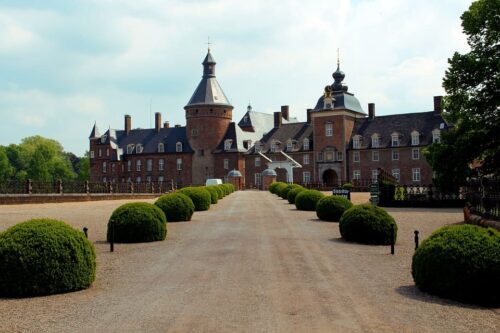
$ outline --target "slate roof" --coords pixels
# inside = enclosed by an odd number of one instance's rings
[[[362,114],[366,114],[360,104],[359,100],[352,94],[347,92],[341,91],[343,92],[337,92],[331,95],[335,98],[334,105],[334,110],[339,109],[345,109],[357,112]],[[318,100],[316,105],[312,111],[319,111],[323,110],[324,104],[324,96],[321,96]]]
[[[248,110],[241,119],[238,123],[239,127],[245,130],[250,130],[261,133],[259,138],[269,131],[274,127],[274,114],[271,114],[249,110]],[[282,124],[293,123],[297,122],[297,118],[292,117],[288,120],[282,118]]]
[[[305,122],[299,122],[284,124],[278,128],[274,128],[265,135],[259,140],[261,147],[260,152],[265,153],[263,154],[270,152],[271,146],[271,142],[278,141],[281,143],[281,149],[285,152],[296,152],[303,151],[303,142],[305,138],[309,139],[309,151],[313,151],[312,132],[312,126]],[[287,150],[287,142],[290,138],[294,144],[292,150]],[[255,153],[255,146],[248,152],[251,153]]]
[[[397,132],[400,136],[400,147],[411,146],[411,132],[417,130],[420,134],[419,140],[421,146],[432,144],[432,131],[435,129],[443,129],[448,127],[442,116],[431,111],[432,112],[425,112],[402,114],[382,116],[377,116],[373,119],[367,118],[362,118],[356,119],[349,146],[352,150],[352,137],[359,134],[362,138],[361,143],[361,149],[371,148],[371,136],[376,133],[379,134],[380,148],[391,147],[391,134]]]
[[[89,139],[96,138],[102,137],[101,136],[101,135],[96,123],[95,123],[91,132],[89,136]]]

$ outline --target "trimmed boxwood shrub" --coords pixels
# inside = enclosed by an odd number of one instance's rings
[[[301,187],[297,187],[292,189],[288,192],[287,199],[290,204],[294,204],[295,203],[295,199],[298,193],[299,193],[302,191],[306,190],[305,188]]]
[[[204,211],[210,209],[211,200],[211,196],[209,192],[205,189],[201,187],[184,187],[178,191],[190,197],[193,202],[195,207],[195,211]]]
[[[236,190],[235,186],[233,184],[229,183],[227,185],[229,186],[231,193],[235,192]]]
[[[271,184],[270,183],[268,190],[273,194],[277,194],[277,192],[276,192],[278,187],[282,184],[287,184],[283,182],[275,182]]]
[[[343,189],[352,190],[353,186],[353,184],[351,183],[344,183],[342,186]]]
[[[327,221],[339,221],[343,213],[354,205],[347,199],[343,197],[333,195],[325,197],[318,201],[316,208],[316,213],[319,219]]]
[[[184,194],[179,192],[175,192],[164,195],[157,199],[155,205],[159,207],[164,213],[168,222],[186,221],[190,221],[194,211],[195,206],[190,198]]]
[[[279,196],[280,198],[281,196],[281,192],[289,185],[286,183],[280,183],[275,187],[274,194],[275,194]]]
[[[210,186],[206,186],[208,187],[202,187],[210,193],[211,199],[211,204],[217,204],[218,200],[218,195],[219,195],[216,189]]]
[[[472,225],[457,225],[453,226],[446,226],[435,231],[430,237],[423,241],[413,255],[412,266],[412,275],[417,287],[423,291],[447,298],[483,305],[494,306],[500,306],[500,232],[490,228],[488,229]]]
[[[319,191],[315,190],[306,190],[299,192],[295,198],[295,203],[297,210],[313,211],[316,209],[316,205],[319,200],[324,197],[324,194]]]
[[[167,232],[166,218],[164,212],[158,207],[152,204],[143,202],[137,202],[133,203],[128,203],[121,206],[114,210],[108,222],[107,229],[107,241],[111,242],[113,236],[114,242],[123,243],[148,242],[164,240],[166,236]]]
[[[95,281],[96,261],[96,256],[93,244],[87,240],[83,232],[74,229],[62,221],[50,219],[33,219],[13,226],[0,234],[0,296],[16,297],[35,296],[69,292],[88,288]]]
[[[216,190],[218,195],[218,198],[219,200],[223,198],[225,195],[224,191],[219,186],[212,185],[207,187],[210,187]]]
[[[394,242],[396,242],[397,236],[397,225],[392,217],[382,208],[369,204],[364,204],[360,205],[356,205],[344,212],[340,220],[339,227],[341,235],[345,240],[367,244],[386,245],[391,245],[391,225],[394,225]]]
[[[287,200],[287,198],[289,191],[295,188],[301,187],[300,185],[296,184],[289,184],[284,188],[280,190],[279,196],[283,199]]]

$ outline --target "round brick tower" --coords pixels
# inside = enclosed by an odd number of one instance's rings
[[[186,126],[187,136],[190,145],[194,151],[192,170],[192,178],[193,184],[204,184],[205,180],[214,177],[214,159],[212,152],[221,142],[232,119],[232,113],[233,107],[229,102],[222,89],[216,79],[215,74],[215,67],[216,63],[209,50],[203,62],[203,75],[202,79],[188,103],[184,108],[186,113]]]

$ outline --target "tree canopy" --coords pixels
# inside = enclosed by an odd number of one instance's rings
[[[436,172],[437,182],[442,187],[462,185],[471,173],[471,164],[480,164],[482,174],[500,174],[500,30],[500,0],[480,0],[472,3],[468,10],[461,15],[463,31],[467,36],[470,52],[463,54],[456,52],[448,61],[449,67],[443,80],[443,86],[447,94],[444,99],[445,118],[452,126],[450,130],[443,134],[441,143],[434,144],[428,149],[427,158]]]
[[[80,158],[71,153],[65,152],[61,144],[55,140],[50,139],[39,136],[32,136],[22,139],[21,144],[12,144],[6,147],[0,145],[0,181],[5,181],[11,179],[22,180],[31,179],[37,181],[50,181],[61,180],[66,181],[78,179],[83,180],[88,180],[88,163],[85,164],[85,158]]]

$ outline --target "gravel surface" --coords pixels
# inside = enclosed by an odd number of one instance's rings
[[[419,229],[422,239],[440,226],[460,222],[463,216],[459,209],[387,209],[398,223],[399,233],[395,256],[390,255],[389,247],[359,245],[345,242],[340,238],[337,223],[318,221],[314,212],[296,211],[293,206],[267,192],[245,191],[226,197],[208,211],[195,213],[191,222],[169,223],[167,241],[141,244],[116,244],[114,253],[110,253],[105,238],[107,220],[114,209],[127,201],[119,201],[0,206],[0,230],[29,218],[50,217],[61,219],[80,229],[86,225],[89,229],[89,238],[96,245],[98,265],[96,281],[90,289],[73,293],[24,299],[0,299],[0,332],[312,332],[498,332],[500,327],[500,309],[488,309],[442,299],[425,294],[414,287],[410,271],[414,231]],[[368,196],[357,193],[352,201],[365,202]]]

